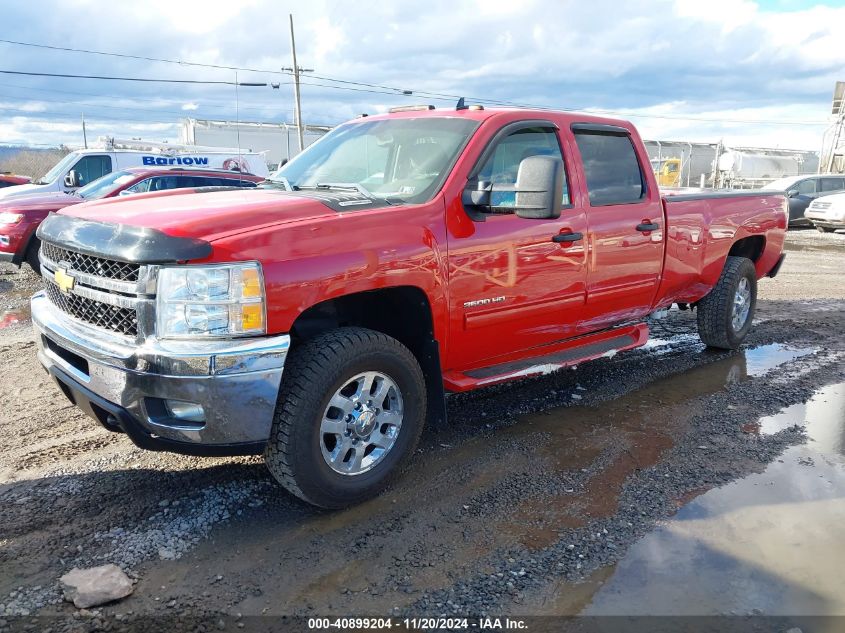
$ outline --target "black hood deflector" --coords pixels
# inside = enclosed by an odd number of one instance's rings
[[[40,225],[37,231],[39,239],[67,249],[91,255],[124,262],[142,264],[167,263],[203,259],[212,255],[212,248],[209,242],[193,238],[175,237],[152,228],[101,222],[66,215],[50,214]]]

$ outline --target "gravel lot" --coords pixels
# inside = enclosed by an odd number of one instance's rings
[[[694,334],[694,315],[675,311],[654,323],[650,346],[547,376],[449,398],[450,427],[428,430],[407,473],[384,496],[348,511],[329,513],[306,506],[277,487],[258,458],[196,458],[139,451],[125,437],[109,433],[70,406],[37,364],[25,300],[39,285],[38,277],[5,264],[0,270],[0,346],[5,362],[0,369],[0,508],[0,622],[27,624],[32,616],[59,616],[53,627],[96,627],[112,616],[123,618],[123,629],[137,616],[169,616],[162,630],[190,629],[191,618],[248,615],[578,614],[612,569],[638,541],[705,492],[763,471],[789,447],[807,440],[800,422],[767,435],[748,432],[759,419],[808,400],[824,386],[845,381],[845,280],[845,235],[799,231],[788,234],[788,257],[779,278],[761,282],[756,325],[741,352],[707,352]],[[115,562],[137,582],[132,597],[83,615],[61,599],[57,579],[71,568]]]

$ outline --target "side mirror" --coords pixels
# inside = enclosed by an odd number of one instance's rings
[[[800,192],[796,189],[792,189],[792,190],[787,191],[787,197],[790,198],[794,198],[798,196]]]
[[[124,190],[123,190],[118,193],[118,196],[125,196],[132,195],[134,192],[128,189]]]
[[[560,217],[563,185],[563,164],[560,158],[549,156],[531,156],[522,160],[519,166],[515,188],[516,194],[514,212],[519,217],[529,219],[551,219]]]
[[[75,170],[71,170],[65,177],[64,181],[64,185],[69,188],[78,188],[80,185],[80,181],[79,174]]]

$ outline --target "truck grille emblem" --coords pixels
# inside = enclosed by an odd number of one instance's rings
[[[75,284],[75,278],[69,274],[68,274],[66,270],[58,267],[54,274],[55,281],[61,291],[66,294],[71,290],[72,290]]]

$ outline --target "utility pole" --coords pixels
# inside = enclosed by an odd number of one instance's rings
[[[300,84],[300,73],[305,72],[311,72],[314,70],[302,68],[297,64],[294,30],[293,15],[289,13],[290,25],[291,47],[293,64],[293,68],[284,68],[281,70],[292,72],[294,79],[295,113],[295,122],[297,127],[298,137],[298,148],[300,152],[304,149],[304,126],[302,122],[301,109]]]
[[[843,137],[843,130],[845,127],[845,82],[837,80],[834,90],[832,103],[831,114],[835,117],[835,121],[832,126],[832,136],[829,154],[825,157],[825,141],[826,131],[822,138],[822,150],[820,155],[819,168],[818,173],[832,173],[836,162],[836,154]]]
[[[87,137],[86,126],[84,116],[84,111],[82,114],[82,128],[83,134],[84,148],[87,149]]]

